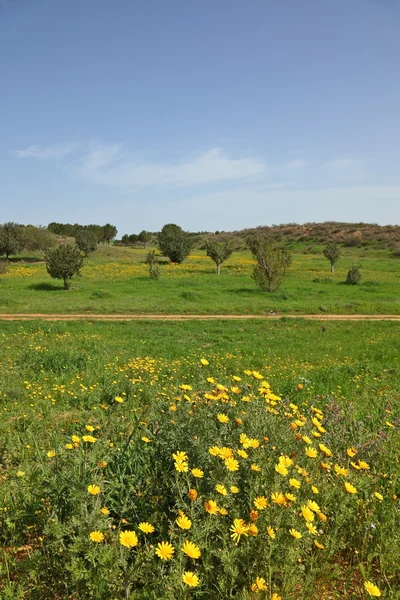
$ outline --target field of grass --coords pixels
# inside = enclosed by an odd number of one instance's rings
[[[277,293],[260,292],[251,276],[254,262],[249,252],[236,252],[224,266],[219,277],[214,274],[214,265],[202,250],[195,250],[182,265],[162,264],[160,280],[156,281],[149,279],[145,258],[147,249],[101,246],[85,263],[81,278],[74,280],[71,291],[61,290],[61,282],[50,278],[43,263],[35,262],[40,256],[28,255],[12,263],[6,275],[0,276],[0,313],[112,313],[263,314],[273,310],[285,314],[291,313],[400,314],[400,261],[391,256],[389,250],[376,250],[365,248],[345,248],[335,274],[330,273],[328,261],[323,257],[321,248],[315,247],[315,253],[304,253],[305,246],[297,243],[294,247],[294,258],[290,276]],[[361,263],[362,280],[360,286],[343,285],[349,266]]]
[[[154,323],[1,323],[0,352],[0,597],[5,600],[166,599],[318,600],[332,598],[362,599],[381,593],[384,598],[400,599],[399,557],[400,533],[399,428],[400,373],[399,356],[400,323],[318,323],[280,320],[271,322]]]

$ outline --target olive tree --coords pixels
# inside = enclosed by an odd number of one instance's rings
[[[76,232],[75,238],[76,244],[85,257],[87,257],[97,249],[98,239],[95,232],[89,229],[81,228]]]
[[[159,248],[164,256],[168,256],[171,262],[178,263],[182,263],[185,258],[189,255],[192,243],[188,234],[182,230],[182,228],[175,224],[165,224],[158,236]]]
[[[75,276],[79,276],[83,261],[79,247],[76,245],[73,246],[66,244],[53,249],[49,250],[45,256],[46,268],[51,277],[57,279],[62,279],[64,283],[64,288],[69,290],[71,279]]]
[[[28,225],[22,229],[22,241],[25,250],[32,251],[40,251],[44,255],[46,250],[57,245],[57,239],[55,234],[50,231],[47,227]]]
[[[206,243],[205,247],[207,255],[215,263],[216,267],[216,272],[219,276],[221,270],[221,266],[226,260],[230,258],[234,250],[233,244],[229,241],[222,243],[215,242],[211,241]]]
[[[8,259],[12,255],[16,254],[23,249],[23,244],[22,233],[23,227],[13,222],[9,222],[4,224],[0,225],[0,256],[4,255]]]
[[[143,244],[143,247],[146,248],[146,244],[151,241],[152,235],[150,232],[143,230],[138,234],[137,239],[137,241]]]
[[[328,242],[325,246],[323,252],[324,256],[329,260],[331,267],[331,272],[334,272],[335,268],[335,265],[338,261],[340,257],[341,253],[340,247],[334,242]]]
[[[254,279],[262,290],[270,292],[278,290],[280,286],[287,277],[289,268],[292,261],[291,255],[287,249],[281,246],[266,234],[252,234],[247,239],[247,244],[257,262],[252,275]]]

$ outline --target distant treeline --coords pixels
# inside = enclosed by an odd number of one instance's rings
[[[61,235],[75,238],[81,230],[93,233],[96,237],[98,243],[109,243],[117,236],[117,228],[113,225],[108,223],[104,225],[98,225],[94,224],[86,225],[63,223],[51,222],[48,226],[48,230],[57,235]]]

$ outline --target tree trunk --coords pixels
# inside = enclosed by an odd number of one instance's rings
[[[335,269],[334,263],[331,263],[331,271],[332,273],[336,270]]]
[[[64,289],[67,290],[70,288],[70,281],[66,278],[64,278]]]
[[[221,268],[221,264],[217,264],[217,275],[220,275]]]

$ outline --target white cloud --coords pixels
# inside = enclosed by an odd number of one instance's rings
[[[20,150],[16,150],[16,153],[19,158],[31,158],[51,160],[60,160],[72,152],[76,147],[76,145],[70,144],[58,144],[60,145],[46,146],[31,145],[25,149]]]
[[[187,159],[173,164],[141,161],[123,152],[122,146],[118,144],[112,145],[92,145],[87,152],[81,159],[80,175],[91,182],[120,188],[123,192],[151,186],[187,187],[248,178],[256,178],[265,173],[266,169],[265,163],[260,158],[230,158],[219,147],[209,150],[191,159]]]

